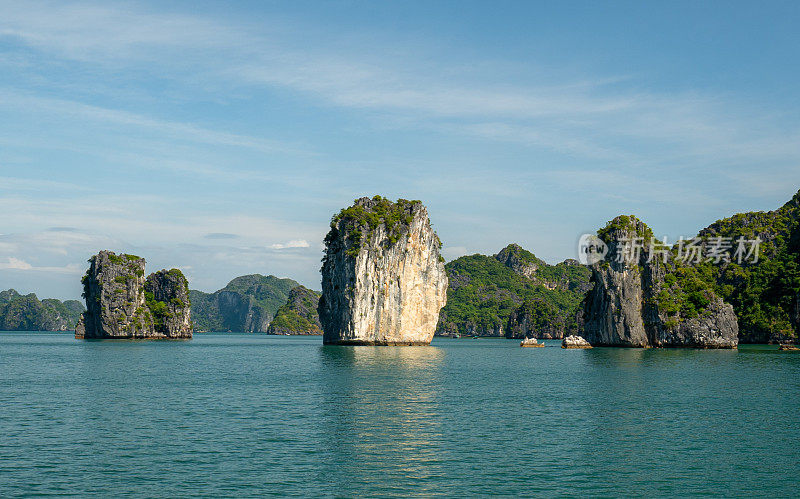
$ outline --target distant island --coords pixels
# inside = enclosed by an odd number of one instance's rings
[[[290,290],[287,301],[277,311],[267,330],[267,334],[284,335],[323,335],[317,308],[321,294],[302,286],[298,286]]]
[[[76,300],[61,301],[56,299],[44,299],[40,301],[34,293],[22,295],[13,289],[0,292],[0,330],[9,331],[69,331],[74,330],[75,326],[85,309],[82,303]]]

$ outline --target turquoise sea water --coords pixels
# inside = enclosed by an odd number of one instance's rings
[[[334,496],[391,495],[655,495],[668,496],[696,494],[797,496],[800,489],[800,353],[778,352],[774,346],[744,346],[737,351],[605,349],[563,350],[551,341],[545,349],[519,349],[517,341],[497,339],[435,339],[432,347],[322,347],[320,338],[225,334],[196,335],[192,341],[79,341],[64,333],[0,333],[0,496],[44,494],[161,496],[290,494]]]

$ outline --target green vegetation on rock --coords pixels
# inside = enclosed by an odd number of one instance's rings
[[[320,294],[303,286],[299,286],[291,290],[287,302],[278,309],[273,320],[270,324],[267,333],[273,334],[322,335],[322,330],[317,310]]]
[[[146,305],[152,316],[154,325],[161,328],[164,324],[166,318],[171,316],[167,303],[163,301],[159,301],[155,299],[154,293],[146,291],[145,293],[145,299]]]
[[[653,236],[653,232],[647,225],[642,222],[634,215],[621,215],[610,221],[601,229],[597,231],[598,237],[607,243],[612,242],[614,232],[624,231],[632,234],[632,237],[642,238],[642,240],[645,244],[649,244]]]
[[[709,285],[708,266],[696,267],[685,265],[675,265],[665,276],[663,286],[656,298],[659,311],[671,316],[675,322],[696,317],[706,309],[714,295],[713,286]]]
[[[724,262],[718,265],[704,264],[710,267],[707,280],[725,301],[733,305],[739,322],[741,342],[766,342],[797,341],[800,336],[800,190],[793,198],[779,209],[768,212],[753,212],[741,213],[718,221],[701,231],[698,235],[707,240],[716,237],[730,237],[734,242],[740,237],[749,240],[759,238],[761,242],[758,262],[753,264],[752,260]]]
[[[380,226],[384,226],[389,243],[394,244],[413,220],[413,209],[423,204],[418,200],[399,199],[395,202],[376,194],[372,199],[364,198],[355,200],[353,206],[343,209],[337,214],[332,217],[330,225],[331,231],[326,237],[327,242],[338,235],[338,231],[344,232],[345,239],[351,244],[346,251],[349,256],[357,256],[362,244],[370,239],[373,232]]]

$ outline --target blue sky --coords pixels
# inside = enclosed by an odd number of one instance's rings
[[[443,241],[446,259],[477,252],[491,254],[516,241],[551,263],[575,257],[577,237],[621,213],[636,213],[660,235],[688,236],[717,219],[738,211],[774,209],[800,189],[800,5],[796,2],[218,2],[0,2],[0,248],[0,288],[39,293],[40,297],[77,298],[87,257],[104,248],[146,256],[150,271],[177,266],[185,271],[193,288],[214,291],[239,274],[259,273],[290,277],[318,290],[322,242],[330,216],[358,196],[377,194],[423,200]]]

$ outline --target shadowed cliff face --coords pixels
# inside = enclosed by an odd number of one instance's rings
[[[610,222],[599,234],[609,246],[608,258],[591,266],[593,287],[586,297],[584,312],[585,323],[583,336],[594,346],[671,347],[732,348],[738,345],[738,325],[732,306],[724,303],[704,282],[695,278],[691,267],[681,267],[671,260],[666,262],[655,256],[650,260],[651,247],[645,246],[637,258],[619,262],[615,257],[621,249],[623,242],[640,236],[648,246],[652,233],[646,225],[634,217],[621,216]],[[696,307],[675,307],[671,297],[686,294],[699,303]]]
[[[97,338],[141,338],[151,336],[153,329],[152,316],[146,308],[144,291],[145,275],[145,259],[136,256],[124,254],[118,255],[109,251],[103,251],[89,259],[90,267],[83,279],[85,300],[87,309],[76,329],[76,337]]]
[[[171,338],[192,337],[192,324],[190,318],[188,287],[187,281],[180,271],[175,270],[162,270],[148,276],[145,285],[145,293],[147,306],[153,316],[154,322],[154,334]]]
[[[353,206],[334,218],[325,241],[326,249],[322,270],[323,293],[318,309],[326,343],[375,344],[429,344],[435,331],[440,309],[446,304],[447,276],[439,253],[440,242],[430,226],[427,211],[421,202],[400,200],[396,203],[377,197],[359,199]]]
[[[506,334],[507,338],[529,338],[552,339],[560,339],[564,337],[565,327],[565,319],[554,306],[543,299],[528,299],[518,309],[513,312],[509,318]]]
[[[124,254],[118,255],[109,251],[103,251],[89,259],[90,267],[83,279],[85,297],[87,309],[76,326],[76,338],[191,338],[189,311],[188,289],[185,278],[179,270],[161,271],[145,278],[145,259],[136,256]]]

